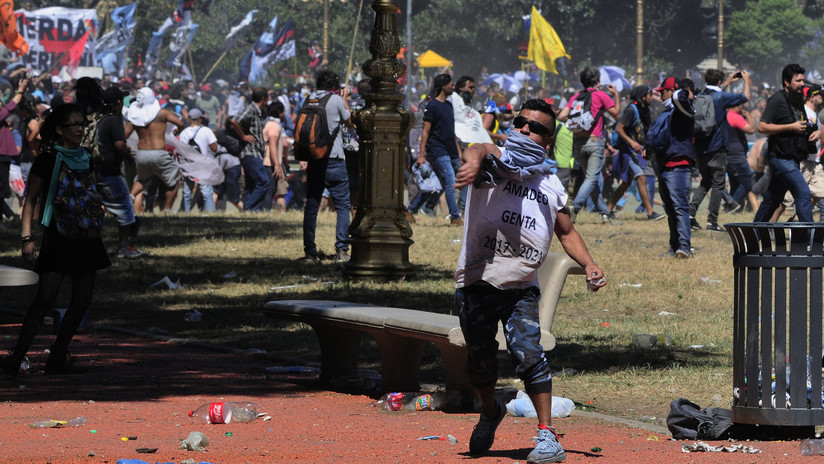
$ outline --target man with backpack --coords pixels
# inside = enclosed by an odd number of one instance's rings
[[[208,115],[198,108],[194,108],[189,111],[190,126],[183,130],[179,137],[180,141],[191,146],[204,155],[212,157],[216,155],[218,147],[217,137],[210,128]],[[184,212],[189,213],[193,205],[195,186],[197,185],[203,198],[203,212],[215,212],[214,190],[213,186],[199,183],[188,177],[184,177],[184,182],[182,206]]]
[[[667,108],[651,126],[648,132],[648,148],[656,152],[659,172],[659,187],[667,216],[669,229],[669,253],[677,259],[686,259],[692,257],[690,218],[689,213],[689,196],[691,184],[691,170],[695,163],[695,157],[693,145],[694,113],[692,102],[694,98],[692,81],[684,78],[679,85],[674,78],[670,76],[659,89],[663,95],[672,95],[664,102]],[[662,137],[664,142],[658,142]]]
[[[328,189],[336,211],[337,219],[336,224],[335,261],[343,263],[349,260],[348,230],[350,223],[350,200],[349,181],[343,143],[342,126],[353,127],[347,99],[349,94],[348,87],[342,87],[340,77],[326,69],[318,74],[316,80],[316,90],[311,93],[298,115],[295,150],[298,159],[309,160],[300,162],[306,166],[307,178],[307,190],[303,226],[304,255],[303,261],[316,263],[320,261],[315,241],[315,232],[319,207],[324,189]],[[309,148],[306,143],[326,152],[319,157],[305,153]],[[309,131],[307,124],[312,124],[313,130]],[[306,140],[308,134],[313,134],[313,138]]]
[[[690,223],[693,230],[702,230],[695,217],[698,208],[706,195],[710,192],[706,230],[711,231],[724,231],[718,224],[718,216],[725,186],[728,148],[723,130],[719,130],[726,117],[726,110],[749,101],[750,87],[750,79],[747,71],[740,71],[730,74],[723,83],[724,72],[717,69],[708,69],[705,74],[706,87],[703,92],[696,97],[694,102],[695,112],[695,149],[698,167],[701,177],[700,183],[694,192],[690,207]],[[721,90],[743,77],[745,84],[744,94],[735,94]]]
[[[619,139],[616,145],[617,153],[613,162],[613,175],[621,177],[622,183],[614,192],[607,206],[609,216],[614,217],[613,209],[634,180],[638,182],[638,191],[642,200],[642,204],[646,210],[648,220],[656,221],[664,218],[664,215],[654,212],[647,188],[647,181],[643,171],[646,166],[647,155],[643,145],[646,140],[646,134],[651,122],[649,106],[653,99],[652,90],[647,84],[634,87],[630,95],[632,103],[624,111],[617,125],[616,129]]]
[[[621,111],[619,94],[616,88],[611,84],[606,87],[613,96],[614,100],[603,91],[598,89],[600,82],[600,71],[596,68],[588,67],[580,72],[580,79],[584,89],[573,96],[558,116],[559,120],[566,122],[567,128],[573,132],[573,154],[575,161],[585,172],[585,177],[572,203],[571,216],[574,223],[578,212],[586,205],[587,199],[591,197],[597,210],[601,215],[602,223],[612,222],[614,218],[610,216],[598,186],[598,178],[602,172],[606,142],[604,134],[604,111],[608,112],[614,118],[619,118]]]
[[[97,118],[96,128],[88,139],[90,143],[96,144],[99,156],[99,161],[96,166],[96,187],[108,212],[115,216],[118,226],[118,247],[116,256],[120,258],[133,259],[139,258],[146,254],[133,248],[130,243],[135,237],[139,229],[139,221],[136,216],[126,180],[122,174],[122,166],[126,159],[132,155],[126,143],[126,134],[122,115],[123,99],[127,94],[114,85],[102,92],[102,107]]]

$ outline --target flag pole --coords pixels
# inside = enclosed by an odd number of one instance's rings
[[[358,12],[353,36],[352,45],[350,52],[347,70],[347,73],[345,77],[345,81],[348,87],[349,81],[349,77],[351,73],[354,49],[356,40],[357,32],[361,15],[363,3],[363,0],[361,0],[360,3]]]
[[[190,67],[190,73],[192,76],[192,80],[196,82],[197,80],[195,73],[193,59],[191,53],[191,46],[187,47],[187,54],[189,59]]]
[[[205,82],[220,62],[224,59],[228,52],[228,49],[225,49],[224,51],[217,60],[208,71],[204,77],[202,82]]]

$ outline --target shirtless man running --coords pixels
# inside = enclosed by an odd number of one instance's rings
[[[178,127],[174,132],[175,136],[184,128],[184,124],[173,112],[161,108],[152,90],[147,87],[139,89],[135,102],[129,107],[127,118],[139,138],[137,155],[135,159],[137,167],[137,179],[134,183],[131,192],[135,199],[135,211],[143,211],[142,198],[138,198],[146,183],[154,176],[158,176],[169,189],[166,194],[164,208],[164,212],[171,210],[178,191],[180,167],[173,155],[166,150],[165,134],[168,122]],[[127,135],[131,132],[129,127]]]

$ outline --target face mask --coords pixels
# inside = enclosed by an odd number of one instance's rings
[[[467,105],[470,104],[472,97],[472,92],[470,91],[462,91],[460,95],[463,100]]]

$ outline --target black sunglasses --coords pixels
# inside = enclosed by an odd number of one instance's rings
[[[552,132],[545,126],[535,121],[531,121],[522,116],[518,116],[514,118],[513,123],[514,128],[519,129],[528,124],[530,132],[540,135],[546,135]]]

